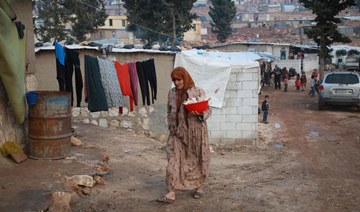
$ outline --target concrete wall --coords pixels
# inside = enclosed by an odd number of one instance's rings
[[[256,142],[258,135],[258,92],[259,86],[258,82],[259,76],[259,67],[249,69],[237,68],[232,69],[228,84],[226,89],[224,105],[222,109],[213,108],[213,112],[208,122],[208,125],[210,133],[210,140],[214,142],[234,143],[245,142],[253,144]]]
[[[119,62],[143,60],[150,58],[154,58],[157,72],[158,92],[157,99],[154,105],[148,106],[142,106],[141,93],[139,95],[140,105],[135,107],[135,111],[130,112],[127,105],[124,109],[122,114],[119,114],[118,108],[111,108],[107,111],[92,113],[88,111],[86,103],[82,101],[81,108],[72,107],[72,119],[75,123],[78,122],[90,123],[105,127],[120,128],[126,128],[131,131],[148,135],[161,141],[165,141],[167,133],[166,118],[166,107],[168,91],[171,85],[170,74],[173,68],[175,54],[157,53],[111,53],[111,56],[115,56]],[[231,78],[226,90],[224,106],[222,109],[214,109],[213,117],[209,120],[210,142],[217,142],[221,141],[230,142],[254,142],[257,137],[257,117],[258,97],[257,93],[258,89],[258,68],[253,69],[232,69]],[[39,90],[58,90],[57,80],[56,82],[55,56],[53,50],[41,50],[36,53],[36,74],[39,84]],[[83,55],[87,54],[95,56],[101,54],[96,50],[80,50],[81,70],[84,71],[83,62]],[[124,103],[128,103],[127,96]]]
[[[288,70],[292,67],[296,69],[297,73],[300,73],[301,69],[301,60],[299,59],[291,59],[289,60],[278,60],[273,63],[273,65],[278,65],[280,68],[287,67]],[[317,69],[319,68],[318,61],[318,57],[315,55],[311,55],[311,57],[303,59],[303,69],[306,73],[310,73],[314,70],[312,69]]]
[[[26,81],[26,89],[30,88],[34,85],[35,77],[31,74],[35,72],[35,68],[34,64],[35,60],[35,56],[33,47],[34,45],[34,37],[32,23],[32,2],[27,0],[20,0],[10,5],[17,16],[17,21],[21,21],[25,25],[26,29],[27,48],[26,63],[25,72],[26,70],[26,79],[24,79],[24,84]],[[16,123],[13,112],[9,104],[9,101],[1,79],[0,82],[0,146],[6,141],[13,141],[23,146],[26,143],[25,132],[26,125],[24,124],[20,125]],[[0,157],[0,162],[5,162],[6,160]],[[0,44],[3,45],[8,45],[6,44]]]

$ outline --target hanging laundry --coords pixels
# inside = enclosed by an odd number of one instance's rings
[[[134,62],[130,62],[128,63],[130,79],[131,83],[131,87],[134,99],[134,103],[136,107],[138,104],[138,90],[139,84],[137,71],[136,67],[136,63]]]
[[[157,88],[157,80],[154,59],[150,59],[145,61],[140,62],[136,62],[136,67],[138,75],[139,82],[142,95],[143,105],[145,105],[145,99],[147,105],[154,104],[154,100],[156,100]],[[151,92],[151,99],[150,96],[150,90]],[[150,89],[149,87],[150,84]]]
[[[100,70],[97,58],[88,55],[84,55],[85,67],[85,101],[88,102],[88,107],[89,111],[93,112],[102,111],[107,111],[108,109],[107,99],[106,98],[104,88],[102,84]]]
[[[130,77],[129,72],[129,68],[127,63],[123,64],[121,64],[117,61],[114,62],[114,63],[116,70],[119,83],[121,88],[122,94],[124,96],[129,96],[129,101],[130,111],[133,111],[134,109],[134,100],[131,85]]]
[[[79,54],[77,50],[65,48],[66,57],[65,60],[65,71],[66,69],[65,76],[65,81],[66,91],[71,92],[71,106],[73,106],[73,99],[74,101],[73,92],[73,84],[72,86],[73,78],[73,73],[75,68],[75,77],[76,95],[76,99],[77,101],[76,106],[79,107],[82,99],[82,97],[83,81],[80,66]]]
[[[146,78],[145,71],[143,66],[143,62],[139,61],[137,62],[136,63],[136,68],[138,76],[138,79],[140,86],[142,97],[142,101],[144,106],[145,104],[145,99],[148,106],[149,104],[150,106],[150,99],[148,83]]]
[[[117,76],[115,67],[112,61],[105,59],[98,58],[99,68],[100,68],[101,80],[105,93],[106,98],[108,105],[108,107],[118,107],[123,106],[123,101],[122,94]]]
[[[25,99],[25,85],[24,81],[25,77],[25,69],[26,37],[25,32],[26,34],[25,26],[19,22],[15,22],[16,18],[16,15],[10,6],[7,0],[2,0],[0,3],[0,65],[0,77],[4,86],[12,109],[14,113],[15,119],[18,124],[22,124],[25,119],[25,112],[26,108]]]
[[[65,67],[65,62],[66,54],[64,48],[60,43],[56,42],[54,42],[55,49],[56,65],[56,69],[57,73],[56,78],[58,82],[59,86],[59,91],[65,91],[66,89],[65,72],[66,74]]]
[[[156,71],[155,66],[154,59],[149,59],[143,62],[143,68],[144,66],[146,78],[150,86],[152,104],[154,104],[154,100],[156,100],[157,90],[157,82]]]

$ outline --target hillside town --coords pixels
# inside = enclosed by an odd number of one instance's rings
[[[83,211],[215,211],[360,211],[360,132],[357,127],[360,123],[360,10],[359,1],[345,0],[352,4],[336,15],[338,36],[346,36],[352,42],[331,44],[328,57],[324,57],[322,46],[307,36],[306,30],[315,26],[316,13],[297,0],[228,0],[236,9],[230,24],[232,32],[223,43],[213,29],[212,17],[209,12],[215,1],[199,0],[189,3],[189,12],[197,15],[181,37],[170,36],[162,31],[147,27],[140,23],[134,23],[143,32],[150,32],[156,35],[147,40],[137,31],[130,28],[129,4],[138,1],[112,0],[22,0],[16,1],[4,0],[0,6],[0,211],[53,211],[60,212]],[[92,18],[104,21],[90,31],[81,31]],[[138,9],[149,5],[151,1],[143,1]],[[86,16],[85,22],[80,22],[80,14]],[[332,1],[336,6],[342,2]]]
[[[232,24],[233,33],[228,42],[270,42],[272,43],[313,44],[311,40],[307,39],[303,32],[302,28],[313,25],[312,20],[316,17],[311,12],[299,4],[298,0],[268,0],[245,0],[241,1],[234,1],[237,12]],[[193,33],[188,33],[184,39],[186,41],[210,45],[216,43],[216,38],[211,32],[209,21],[212,19],[208,16],[210,2],[206,0],[199,0],[195,2],[192,10],[199,18],[193,22],[196,26]],[[343,23],[339,26],[339,30],[343,33],[352,38],[352,43],[356,46],[360,45],[359,36],[360,31],[358,22],[360,13],[358,8],[353,7],[339,13]],[[109,16],[108,21],[111,19],[120,21],[126,19],[125,12],[126,11],[123,7],[124,1],[108,1],[106,9]],[[121,28],[110,27],[106,22],[104,27],[100,27],[99,31],[106,30],[110,30],[114,31],[116,36],[126,29],[124,23]],[[120,26],[120,24],[114,24],[114,26]],[[101,38],[100,36],[92,38]],[[103,38],[110,38],[105,36]],[[103,34],[107,34],[105,31]]]

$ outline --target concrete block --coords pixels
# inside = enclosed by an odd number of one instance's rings
[[[223,131],[232,130],[236,130],[236,123],[220,123],[220,130],[225,130]]]
[[[258,121],[258,115],[242,115],[242,122],[245,123],[257,123]]]
[[[226,105],[227,107],[231,107],[231,106],[233,107],[242,106],[243,100],[241,99],[225,99]]]
[[[237,114],[252,115],[253,113],[253,108],[255,107],[237,107]]]
[[[227,107],[223,107],[222,109],[220,108],[212,108],[212,115],[218,115],[223,114],[223,109]]]
[[[226,138],[242,138],[242,131],[238,130],[235,130],[231,131],[226,131]]]
[[[256,131],[256,129],[257,123],[236,123],[236,130],[247,131]]]
[[[235,67],[231,69],[231,73],[239,73],[243,71],[243,69],[239,67]]]
[[[243,102],[242,106],[245,107],[258,107],[259,104],[258,99],[259,98],[243,98],[242,101]]]
[[[225,99],[232,98],[237,98],[237,91],[235,90],[227,90],[225,93]]]
[[[242,88],[242,82],[228,82],[226,90],[238,90]]]
[[[237,74],[235,73],[230,73],[230,74],[228,82],[233,82],[237,81]]]
[[[256,79],[253,79],[253,73],[245,72],[241,72],[243,73],[239,73],[237,76],[237,81],[251,81]]]
[[[226,115],[234,115],[238,114],[238,107],[236,106],[229,106],[227,107],[226,107],[222,109],[222,113]]]
[[[219,130],[220,128],[220,122],[207,122],[208,128],[210,130]]]
[[[242,115],[226,115],[226,122],[232,123],[231,122],[237,123],[242,122]]]
[[[215,122],[226,122],[226,116],[224,115],[211,115],[209,119],[207,121],[208,123]]]
[[[209,132],[209,137],[212,138],[225,138],[226,136],[226,132],[224,131],[217,130],[213,130]]]
[[[234,98],[242,98],[246,97],[251,98],[253,97],[253,90],[249,89],[240,89],[242,90],[238,90],[237,93],[236,97]]]
[[[258,89],[259,85],[259,82],[257,81],[245,81],[243,82],[242,83],[242,89]]]

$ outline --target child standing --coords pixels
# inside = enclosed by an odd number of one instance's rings
[[[286,75],[285,73],[284,84],[284,92],[288,92],[288,78],[289,78],[287,73]]]
[[[267,119],[269,108],[269,104],[268,99],[269,101],[269,95],[265,95],[265,98],[263,102],[262,101],[262,106],[263,116],[262,123],[266,124],[268,123]]]
[[[310,93],[311,97],[314,97],[315,93],[315,83],[316,85],[315,77],[312,76],[311,79],[310,83],[311,87]]]
[[[301,84],[301,91],[305,91],[306,87],[307,80],[306,75],[304,71],[303,70],[300,78]]]

